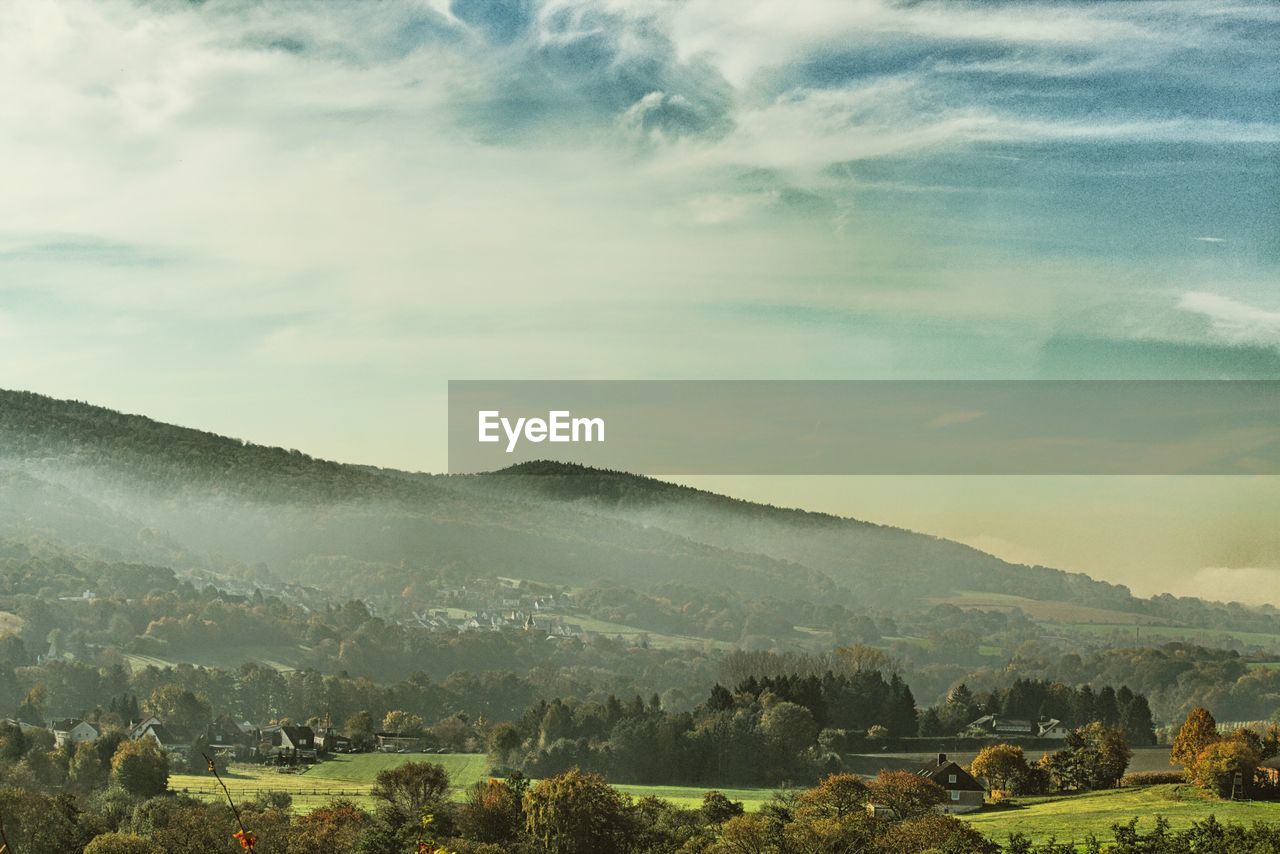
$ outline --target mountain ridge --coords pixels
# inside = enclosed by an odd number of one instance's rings
[[[812,511],[753,503],[640,475],[548,462],[527,463],[481,475],[442,475],[340,463],[75,401],[61,401],[31,392],[0,391],[0,464],[10,472],[44,481],[166,537],[170,555],[213,555],[244,564],[264,563],[290,581],[309,581],[313,565],[373,560],[399,569],[390,572],[411,587],[414,574],[445,567],[476,574],[504,575],[579,587],[606,582],[648,588],[674,583],[819,604],[833,600],[863,607],[926,607],[933,601],[968,591],[998,593],[1145,614],[1170,612],[1172,601],[1210,606],[1200,600],[1138,599],[1123,586],[1056,569],[1013,564],[964,544],[908,530]],[[119,524],[87,517],[85,525]]]

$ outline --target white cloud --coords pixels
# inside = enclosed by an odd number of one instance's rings
[[[1218,339],[1233,344],[1249,344],[1267,346],[1280,346],[1280,311],[1267,310],[1212,292],[1195,291],[1184,294],[1177,305],[1181,310],[1201,315],[1209,321],[1212,332]]]

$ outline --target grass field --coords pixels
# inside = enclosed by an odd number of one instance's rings
[[[1141,625],[1135,634],[1134,626],[1107,625],[1082,622],[1058,624],[1062,628],[1086,634],[1104,636],[1115,631],[1123,631],[1140,644],[1180,640],[1212,645],[1224,639],[1234,640],[1246,645],[1271,650],[1280,650],[1280,635],[1254,632],[1206,629],[1161,625]]]
[[[1280,802],[1225,802],[1210,797],[1193,786],[1180,784],[1170,784],[1130,789],[1119,789],[1061,797],[1021,798],[1008,806],[997,807],[962,817],[977,829],[999,841],[1004,841],[1012,832],[1021,832],[1036,841],[1043,841],[1052,837],[1061,842],[1084,842],[1090,832],[1104,841],[1111,840],[1111,825],[1126,822],[1136,816],[1140,818],[1139,827],[1151,828],[1157,815],[1166,817],[1175,829],[1185,828],[1192,822],[1214,815],[1221,821],[1249,824],[1255,821],[1280,822]]]
[[[383,770],[396,767],[409,761],[425,761],[443,766],[450,775],[454,798],[460,798],[467,787],[486,778],[488,759],[482,754],[356,754],[337,756],[308,768],[302,773],[290,774],[255,765],[233,765],[224,779],[237,802],[251,800],[264,792],[285,792],[291,795],[295,811],[305,813],[336,798],[347,798],[367,809],[373,808],[373,799],[369,793],[376,775]],[[619,789],[635,797],[656,796],[685,807],[700,806],[705,789],[696,787],[619,785]],[[212,777],[205,775],[173,774],[170,778],[170,790],[190,794],[206,800],[223,798]],[[747,810],[755,810],[772,796],[772,789],[720,789],[730,799],[742,801]]]
[[[1094,607],[1065,602],[1038,600],[1014,595],[985,592],[962,591],[955,596],[931,598],[930,602],[936,604],[952,604],[962,608],[1010,611],[1018,609],[1031,619],[1042,622],[1068,624],[1102,624],[1108,626],[1130,626],[1158,622],[1157,617]]]

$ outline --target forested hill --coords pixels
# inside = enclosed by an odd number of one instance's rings
[[[359,587],[366,594],[410,591],[416,574],[448,572],[453,578],[508,576],[571,586],[610,582],[641,590],[676,584],[744,596],[905,609],[967,591],[998,593],[1139,613],[1168,612],[1170,601],[1135,600],[1125,588],[1052,569],[1013,565],[963,545],[917,533],[825,515],[758,505],[637,476],[554,464],[529,464],[486,476],[424,475],[323,461],[297,451],[266,447],[76,402],[60,401],[27,392],[0,391],[0,512],[5,537],[37,536],[83,550],[105,549],[114,557],[151,561],[261,565],[285,580]],[[1179,608],[1201,608],[1201,604],[1182,599]]]

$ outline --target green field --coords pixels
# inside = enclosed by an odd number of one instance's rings
[[[702,805],[703,796],[708,789],[699,787],[631,785],[619,784],[614,787],[636,798],[651,796],[665,800],[684,808],[696,808]],[[776,790],[768,789],[740,788],[722,788],[717,790],[732,800],[742,802],[746,811],[755,811],[772,798]]]
[[[1139,644],[1180,640],[1212,645],[1226,639],[1262,649],[1280,650],[1280,635],[1256,632],[1194,628],[1163,625],[1142,625],[1135,631],[1134,626],[1074,622],[1070,623],[1045,623],[1046,628],[1062,628],[1085,634],[1106,636],[1119,630]]]
[[[990,808],[963,818],[983,833],[1003,842],[1012,832],[1020,832],[1039,842],[1052,837],[1062,842],[1072,841],[1083,843],[1090,832],[1105,842],[1111,839],[1111,825],[1126,822],[1136,816],[1140,818],[1139,826],[1151,829],[1156,815],[1166,817],[1175,829],[1185,828],[1193,822],[1214,815],[1221,821],[1248,824],[1257,821],[1280,822],[1280,802],[1225,802],[1209,796],[1193,786],[1182,784],[1170,784],[1138,788],[1129,788],[1086,793],[1078,795],[1018,799],[1009,805]]]
[[[357,754],[337,756],[309,767],[301,773],[282,773],[274,769],[255,765],[233,765],[224,779],[236,801],[248,801],[265,792],[288,792],[292,797],[295,811],[305,813],[336,798],[347,798],[369,810],[373,805],[370,790],[375,777],[381,771],[412,761],[426,761],[443,766],[450,775],[454,798],[460,798],[466,788],[486,778],[488,759],[482,754]],[[705,789],[697,787],[618,785],[619,789],[635,797],[656,796],[685,807],[700,806]],[[223,796],[212,777],[205,775],[173,774],[170,778],[170,790],[206,799],[219,799]],[[721,789],[730,799],[742,801],[747,810],[755,810],[772,796],[772,789]]]

